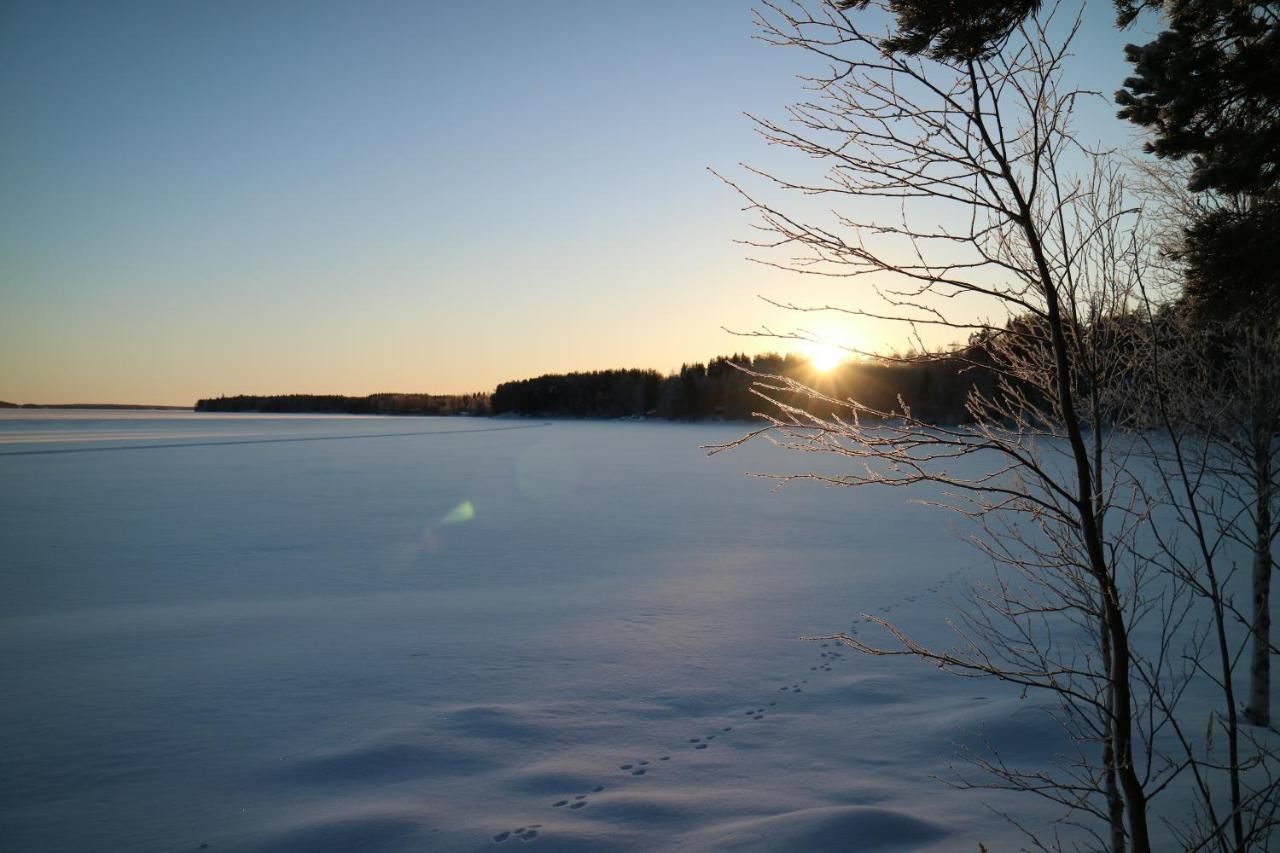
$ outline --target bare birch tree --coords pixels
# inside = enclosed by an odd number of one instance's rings
[[[1152,473],[1149,486],[1162,513],[1150,522],[1147,538],[1152,544],[1138,557],[1195,597],[1205,631],[1181,652],[1200,678],[1210,683],[1221,699],[1211,710],[1206,735],[1198,738],[1183,719],[1169,720],[1194,790],[1191,813],[1177,828],[1184,849],[1261,850],[1275,827],[1280,789],[1276,772],[1280,759],[1268,731],[1254,733],[1244,727],[1235,680],[1248,645],[1256,650],[1269,619],[1259,619],[1254,509],[1259,492],[1253,479],[1252,420],[1275,396],[1269,389],[1280,387],[1274,356],[1257,360],[1259,344],[1247,329],[1234,329],[1230,345],[1174,306],[1163,306],[1136,335],[1142,356],[1133,363],[1139,381],[1127,415],[1136,437],[1145,446]],[[1254,577],[1241,580],[1237,554],[1251,554]],[[1249,589],[1255,605],[1251,613],[1236,606],[1236,592]],[[1256,664],[1249,668],[1251,691],[1260,683]],[[1267,658],[1275,650],[1261,643]],[[1264,600],[1269,579],[1263,579]]]
[[[1271,681],[1270,584],[1275,562],[1272,554],[1280,529],[1280,443],[1280,329],[1264,303],[1252,306],[1247,298],[1235,306],[1238,316],[1228,320],[1202,308],[1193,294],[1182,298],[1152,320],[1151,358],[1163,357],[1164,365],[1148,364],[1148,389],[1159,394],[1150,413],[1165,432],[1191,433],[1200,439],[1199,452],[1213,456],[1213,482],[1229,495],[1231,510],[1211,513],[1214,529],[1247,547],[1252,555],[1251,612],[1246,620],[1252,639],[1246,719],[1254,725],[1269,726]],[[1189,190],[1195,165],[1180,160],[1137,163],[1142,180],[1140,189],[1152,214],[1152,242],[1157,249],[1150,274],[1155,289],[1179,294],[1184,279],[1189,225],[1214,214],[1248,215],[1256,203],[1246,195]]]
[[[799,273],[862,282],[882,308],[844,307],[850,313],[967,333],[975,343],[961,355],[995,376],[994,388],[976,388],[968,400],[972,426],[943,428],[919,420],[906,406],[880,411],[853,399],[834,399],[791,378],[758,375],[756,391],[769,404],[765,427],[713,452],[765,435],[787,448],[836,454],[852,463],[846,475],[798,475],[846,486],[940,485],[977,525],[976,543],[1004,571],[993,585],[975,590],[974,606],[962,616],[959,649],[947,652],[921,646],[889,623],[878,620],[895,642],[881,647],[842,633],[835,638],[864,653],[914,655],[961,674],[990,676],[1053,695],[1061,702],[1063,724],[1081,746],[1077,760],[1056,775],[985,761],[993,785],[1040,795],[1067,808],[1067,821],[1091,833],[1100,822],[1112,851],[1151,851],[1150,803],[1186,770],[1185,754],[1160,747],[1194,668],[1175,652],[1184,641],[1191,600],[1184,586],[1152,582],[1152,569],[1131,542],[1149,512],[1130,473],[1132,446],[1107,429],[1133,380],[1133,353],[1118,325],[1136,304],[1145,249],[1135,239],[1123,181],[1072,133],[1071,116],[1084,93],[1064,84],[1063,67],[1078,24],[1051,7],[1012,30],[995,51],[960,59],[902,55],[886,47],[885,33],[872,34],[866,14],[815,3],[766,3],[759,17],[763,40],[804,51],[827,68],[807,78],[814,96],[790,109],[787,122],[756,119],[764,138],[827,164],[822,176],[800,181],[751,170],[793,201],[790,210],[731,180],[758,220],[760,261]],[[1139,627],[1155,635],[1154,652],[1143,656],[1130,639]],[[815,198],[840,204],[830,215],[797,213]],[[975,457],[990,460],[979,475],[965,475],[959,466]]]

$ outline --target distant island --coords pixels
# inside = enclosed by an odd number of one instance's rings
[[[240,412],[306,414],[521,416],[582,418],[692,420],[718,419],[746,420],[767,405],[750,390],[755,378],[750,373],[785,376],[820,388],[837,400],[856,394],[861,402],[887,412],[909,406],[916,417],[940,424],[965,422],[970,418],[964,403],[971,389],[992,385],[995,375],[983,366],[981,348],[971,347],[950,357],[849,362],[822,374],[805,357],[792,354],[734,355],[715,358],[706,364],[687,364],[666,377],[656,370],[622,369],[547,375],[501,383],[493,392],[452,395],[381,393],[362,397],[308,394],[223,396],[197,400],[196,412]]]
[[[31,403],[19,404],[4,401],[0,401],[0,408],[51,410],[81,409],[88,410],[128,410],[151,411],[191,411],[191,407],[185,406],[134,404],[88,403],[46,404],[35,404]]]
[[[244,412],[294,414],[423,415],[489,415],[489,393],[454,395],[436,395],[421,393],[379,393],[361,397],[334,395],[289,394],[285,395],[237,395],[197,400],[194,409],[198,412]]]

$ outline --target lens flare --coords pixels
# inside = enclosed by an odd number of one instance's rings
[[[475,515],[475,509],[473,503],[469,500],[464,500],[440,520],[440,525],[446,525],[462,523],[472,520]]]

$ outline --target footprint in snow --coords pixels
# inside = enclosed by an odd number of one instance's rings
[[[499,833],[493,837],[493,842],[498,843],[517,838],[527,842],[539,837],[540,823]],[[567,810],[579,810],[588,806],[588,794],[578,794],[551,803],[553,808],[563,808]],[[832,672],[832,663],[843,656],[842,652],[832,650],[819,653],[820,664],[810,667],[810,671]],[[645,776],[651,761],[642,759],[619,765],[619,769],[635,776]],[[699,737],[688,738],[687,742],[696,750],[705,750],[716,736],[712,734]],[[924,594],[905,596],[901,601],[878,608],[880,613],[892,613],[899,605],[914,602]],[[809,680],[802,679],[794,684],[777,687],[778,692],[802,693]],[[744,710],[743,715],[753,720],[762,720],[766,713],[766,706]],[[935,593],[959,574],[959,568],[947,575],[945,579],[926,589],[928,593]],[[850,624],[848,635],[857,636],[859,621],[864,623],[871,622],[870,618],[865,616]],[[825,642],[820,645],[824,649],[840,648],[840,643]],[[721,733],[734,732],[734,727],[730,725],[720,728]],[[604,786],[596,786],[591,793],[604,792]],[[669,761],[671,756],[665,755],[656,759],[661,762]],[[766,703],[768,707],[777,707],[777,700]]]
[[[501,843],[511,839],[518,838],[523,841],[531,841],[538,837],[541,824],[531,824],[509,831],[501,832],[493,836],[494,843]]]
[[[552,803],[552,808],[560,808],[567,807],[571,809],[580,809],[585,807],[589,794],[578,794],[568,798],[562,799]],[[591,793],[600,793],[606,789],[603,785],[598,785],[593,788]]]

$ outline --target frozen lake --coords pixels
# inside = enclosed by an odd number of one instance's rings
[[[913,662],[864,659],[799,637],[850,629],[860,612],[886,613],[926,638],[944,637],[945,598],[984,563],[949,530],[950,516],[906,502],[909,494],[794,485],[777,492],[745,471],[793,469],[814,462],[761,445],[708,459],[698,447],[740,435],[743,425],[17,411],[0,415],[0,662],[6,698],[0,706],[0,845],[7,851],[213,851],[630,850],[946,850],[1013,847],[1017,834],[982,806],[991,798],[952,790],[931,779],[977,729],[1031,762],[1051,755],[1056,736],[1038,714],[999,685],[949,678]],[[1035,802],[1014,801],[1034,824]]]

